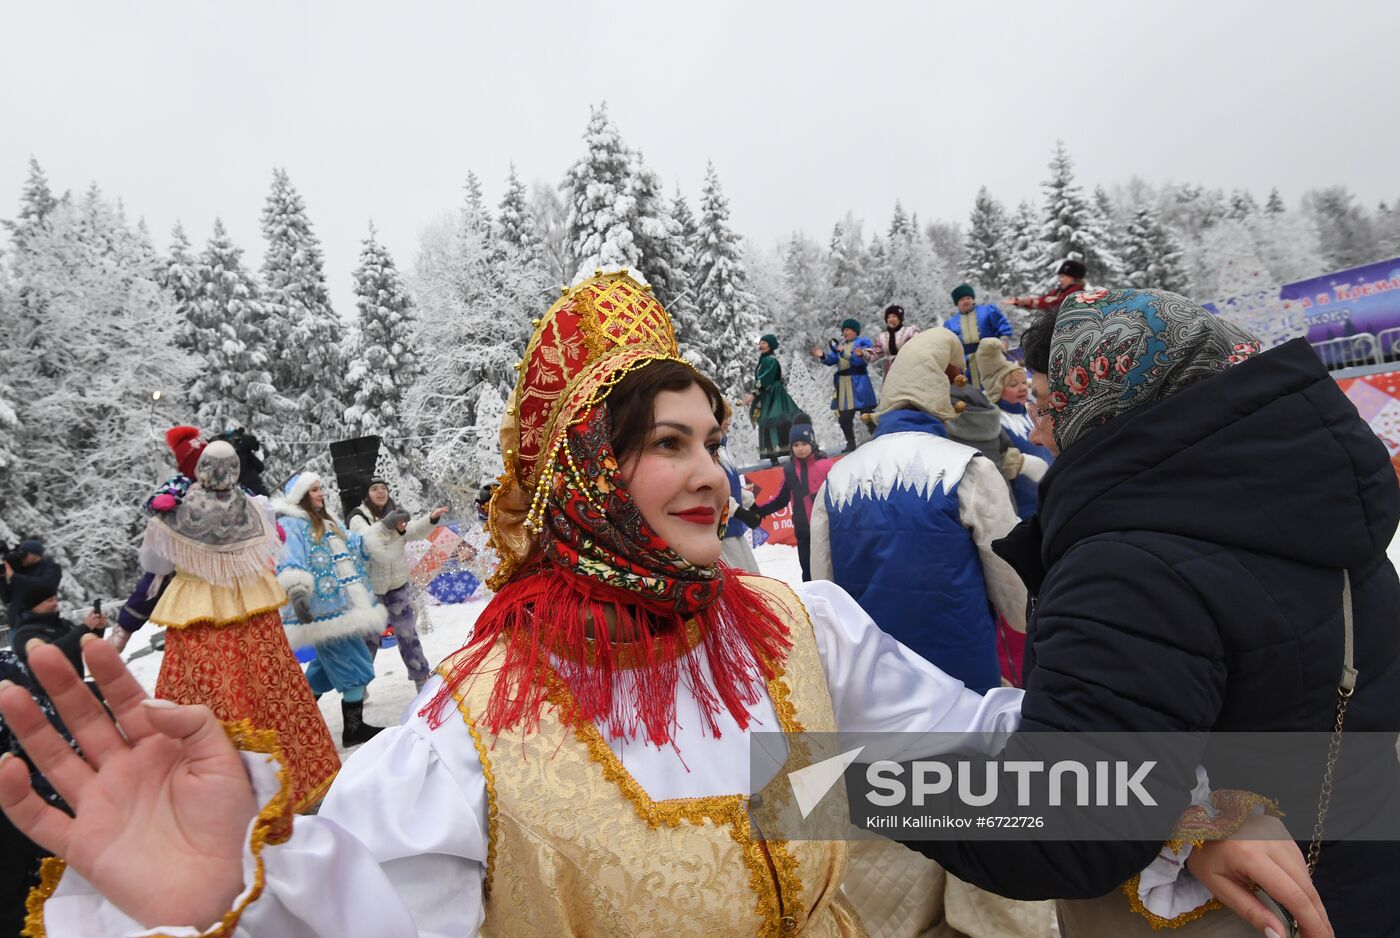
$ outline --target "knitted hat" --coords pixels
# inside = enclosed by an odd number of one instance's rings
[[[1060,275],[1065,275],[1077,280],[1083,280],[1087,273],[1087,269],[1082,262],[1075,260],[1067,260],[1062,263],[1057,272]]]
[[[31,585],[26,586],[19,598],[22,609],[26,611],[30,610],[46,600],[57,596],[58,584],[43,580],[39,580]]]
[[[806,443],[816,449],[816,441],[814,427],[809,423],[794,423],[791,427],[789,433],[789,445],[797,443]]]
[[[197,462],[205,444],[199,439],[200,429],[190,426],[176,426],[166,432],[166,442],[174,456],[180,473],[191,479],[195,477]]]
[[[884,312],[885,319],[892,315],[897,316],[902,326],[905,318],[905,312],[902,306],[898,305],[889,305]]]
[[[20,554],[31,554],[41,557],[45,554],[45,547],[42,541],[36,538],[28,538],[19,542],[17,549]]]
[[[1001,399],[1006,378],[1017,371],[1019,366],[1008,359],[1000,339],[988,337],[981,340],[975,352],[975,359],[977,370],[981,377],[981,386],[988,399],[994,403]]]
[[[955,304],[963,298],[975,299],[975,291],[971,285],[964,283],[953,289],[951,294],[952,300]]]
[[[852,318],[848,318],[842,321],[841,326],[842,329],[850,329],[854,331],[858,334],[861,332],[861,323],[856,319]]]
[[[776,351],[779,346],[779,340],[774,334],[765,334],[761,337],[761,341],[765,342],[769,347],[770,351]]]
[[[292,505],[299,505],[313,485],[322,481],[318,474],[309,471],[305,471],[293,475],[284,485],[283,492],[286,502]]]

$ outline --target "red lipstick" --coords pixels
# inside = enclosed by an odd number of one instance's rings
[[[718,515],[716,509],[709,507],[698,507],[679,512],[671,512],[674,517],[699,525],[716,525]]]

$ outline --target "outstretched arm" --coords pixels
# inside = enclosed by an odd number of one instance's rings
[[[63,743],[22,688],[6,687],[0,694],[0,708],[31,756],[76,812],[73,818],[47,806],[31,789],[22,762],[9,756],[0,765],[0,805],[19,829],[66,861],[68,867],[41,911],[50,938],[91,938],[215,926],[219,935],[275,935],[284,938],[472,938],[480,928],[486,836],[484,779],[471,739],[465,731],[436,733],[448,748],[434,746],[420,721],[382,733],[349,759],[316,817],[291,817],[277,761],[253,752],[238,752],[210,710],[148,699],[109,645],[90,643],[87,662],[117,717],[116,725],[53,649],[40,649],[34,674],[43,682],[87,760]],[[180,889],[153,889],[151,883],[179,882]]]

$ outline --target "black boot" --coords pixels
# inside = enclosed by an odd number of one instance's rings
[[[365,723],[363,719],[363,701],[349,702],[342,699],[342,717],[343,721],[342,738],[342,746],[346,748],[366,742],[379,733],[384,728]]]

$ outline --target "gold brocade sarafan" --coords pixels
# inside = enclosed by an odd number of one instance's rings
[[[551,701],[558,707],[542,714],[538,729],[526,738],[482,739],[472,717],[485,709],[492,683],[485,679],[468,682],[457,703],[475,740],[488,784],[489,824],[484,935],[514,938],[526,936],[696,936],[702,938],[865,935],[839,890],[848,860],[845,842],[760,840],[750,822],[749,799],[737,794],[653,801],[624,768],[593,724],[570,730],[557,716],[571,704],[562,681],[555,684]],[[778,582],[755,577],[748,579],[789,623],[793,648],[767,689],[784,732],[835,732],[832,706],[812,627],[795,595]],[[494,656],[481,669],[483,677],[493,674]]]

